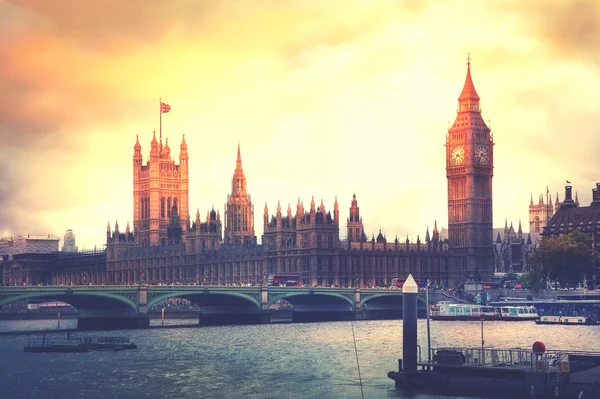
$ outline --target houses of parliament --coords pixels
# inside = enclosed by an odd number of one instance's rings
[[[446,135],[446,173],[448,184],[448,241],[442,240],[435,220],[431,234],[428,227],[423,240],[418,236],[416,241],[389,239],[382,234],[367,236],[356,195],[343,201],[341,207],[349,206],[347,216],[340,214],[340,203],[337,198],[327,204],[310,199],[305,202],[299,198],[285,208],[279,203],[263,206],[262,219],[264,233],[259,245],[255,232],[255,209],[242,165],[242,155],[239,144],[229,192],[223,213],[214,209],[204,213],[190,214],[189,193],[188,147],[184,135],[179,146],[178,163],[173,159],[168,141],[154,135],[150,143],[149,156],[144,164],[139,136],[133,148],[133,226],[108,225],[106,232],[106,251],[89,262],[82,262],[83,254],[58,255],[51,265],[30,268],[26,284],[133,284],[138,283],[263,284],[269,274],[298,274],[303,285],[324,286],[386,286],[396,277],[405,277],[410,273],[419,281],[431,280],[432,284],[458,287],[466,281],[489,281],[494,271],[492,214],[493,142],[491,132],[481,116],[480,100],[472,80],[469,61],[465,82],[458,99],[457,117]],[[341,218],[345,219],[346,239],[340,241]],[[15,282],[3,269],[3,285]]]

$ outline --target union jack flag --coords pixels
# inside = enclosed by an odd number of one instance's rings
[[[161,102],[160,105],[160,112],[163,113],[167,113],[169,112],[171,108],[170,105]]]

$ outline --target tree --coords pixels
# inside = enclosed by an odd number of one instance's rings
[[[564,287],[575,287],[579,283],[583,281],[584,277],[591,277],[595,265],[598,260],[598,255],[592,246],[592,238],[584,233],[576,231],[556,237],[544,238],[539,245],[534,251],[530,260],[531,270],[529,277],[531,286],[544,287],[546,281],[557,283]]]

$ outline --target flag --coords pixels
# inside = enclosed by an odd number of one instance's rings
[[[167,113],[169,112],[171,108],[170,105],[161,102],[160,105],[160,112],[163,113]]]
[[[571,184],[571,182],[567,180],[566,182],[567,184]]]
[[[547,185],[547,194],[549,194],[549,189]]]

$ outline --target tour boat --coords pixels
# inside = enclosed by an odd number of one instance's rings
[[[447,301],[441,301],[437,304],[430,307],[430,318],[434,320],[500,320],[511,321],[534,320],[539,317],[534,307],[530,306],[506,306],[498,308],[473,304],[458,304]]]
[[[488,320],[495,320],[500,319],[500,314],[498,310],[491,307],[472,304],[457,304],[450,301],[440,301],[438,304],[430,306],[430,318],[433,320],[479,320],[483,319]]]
[[[534,306],[522,305],[519,306],[506,306],[500,307],[500,319],[506,321],[515,321],[538,320],[539,316]]]

